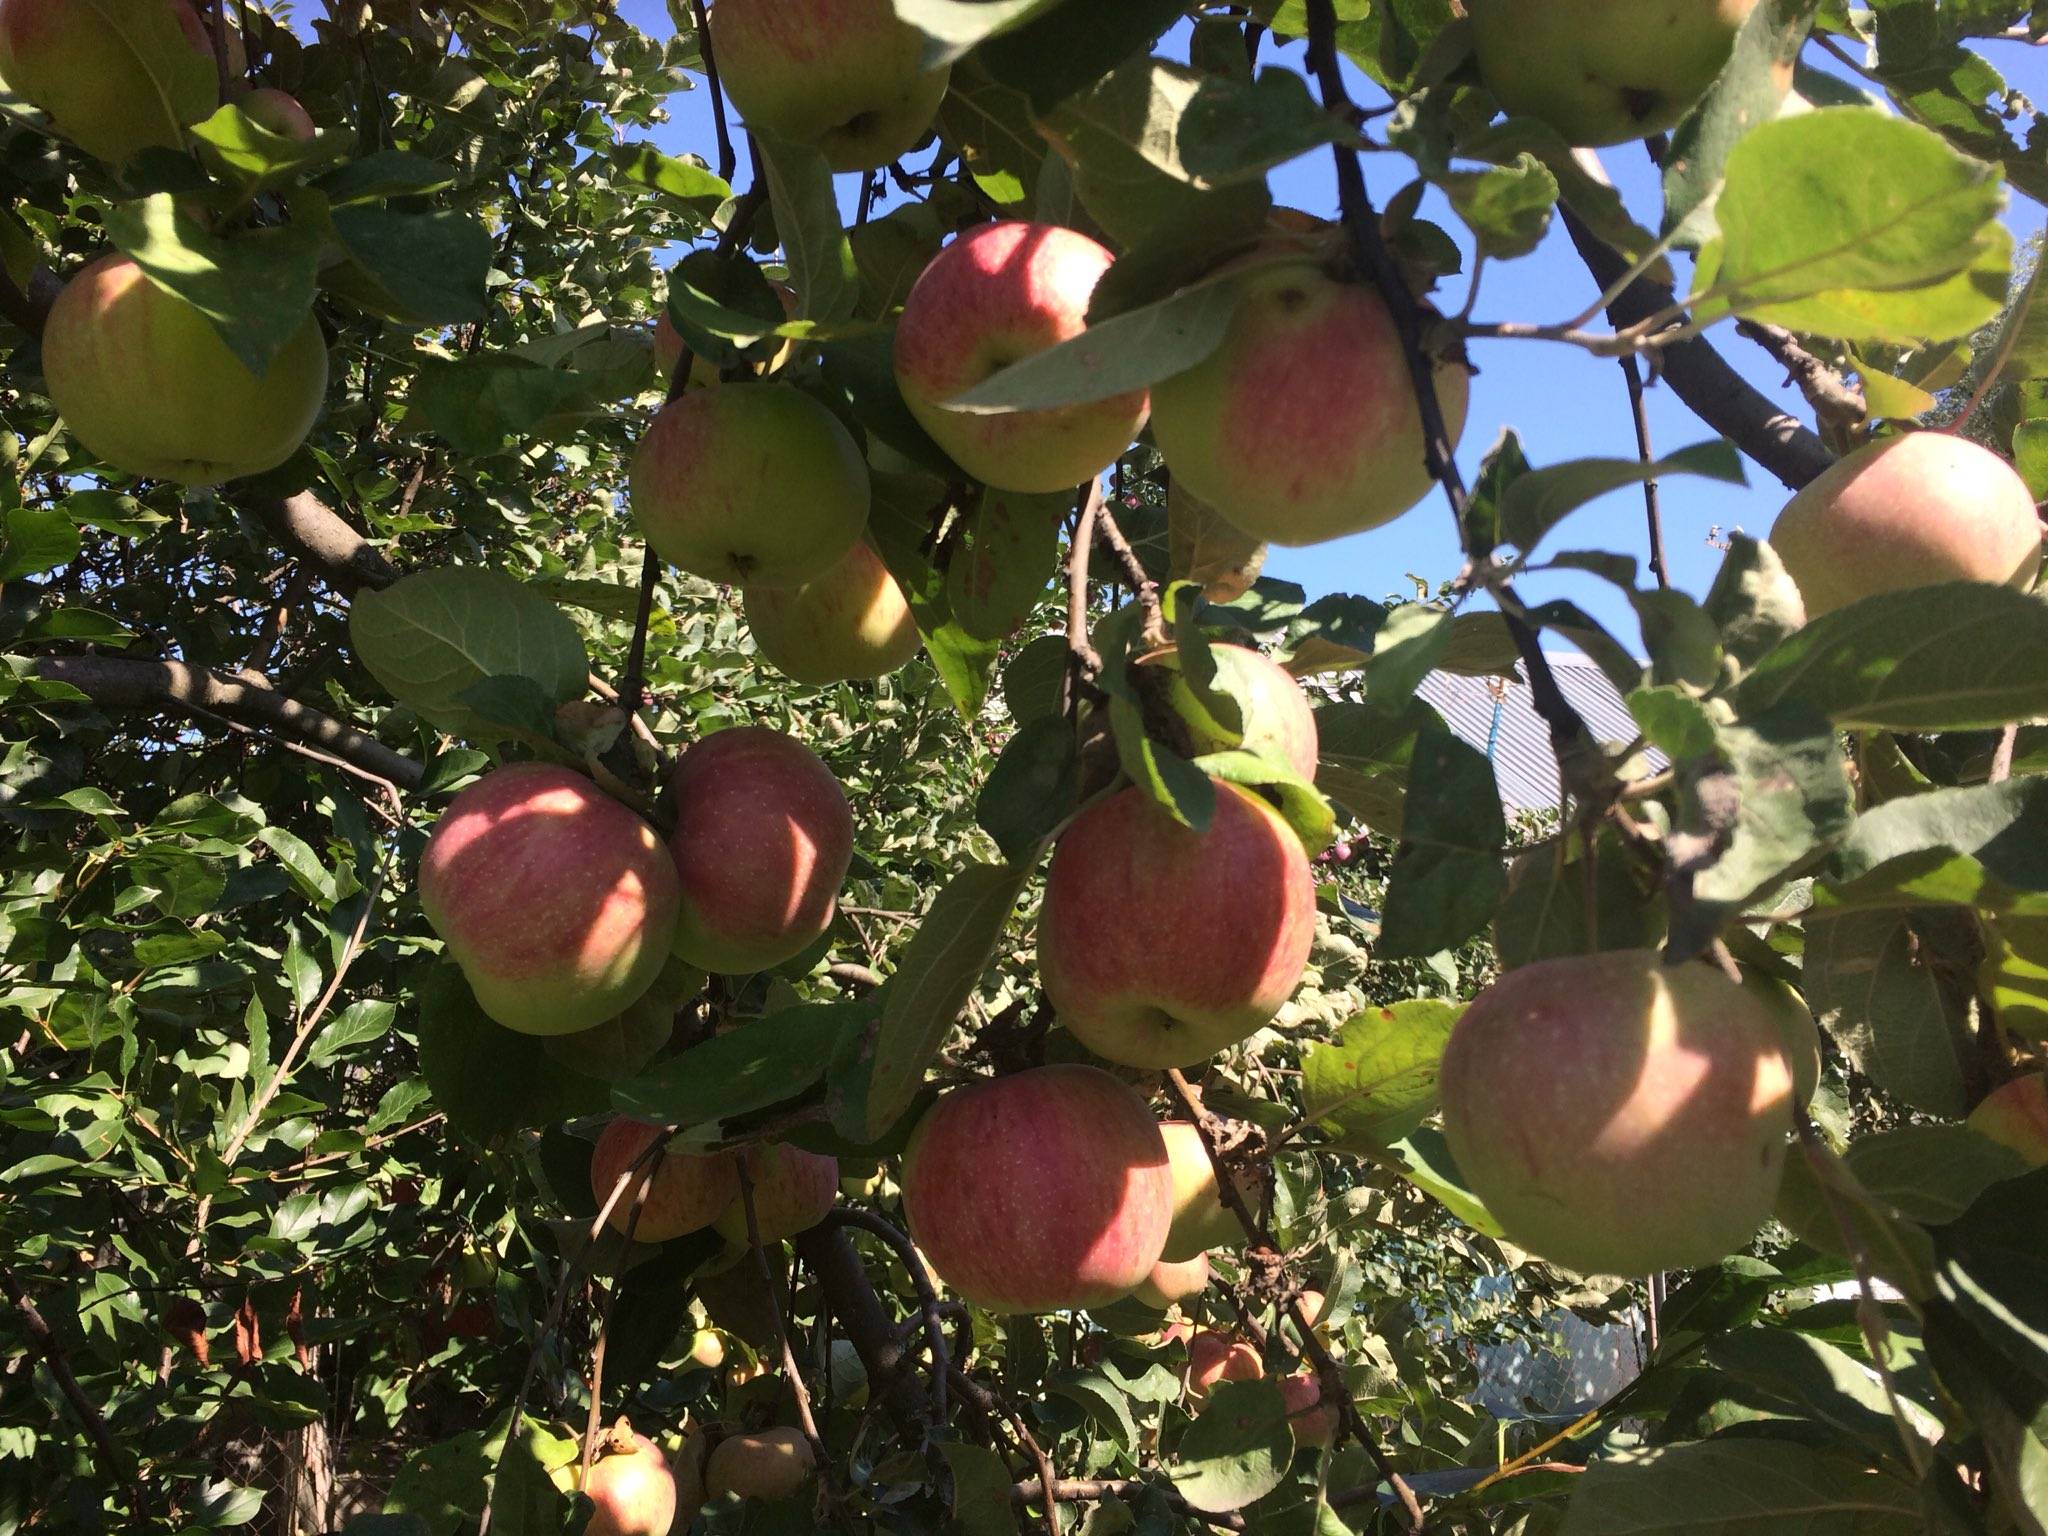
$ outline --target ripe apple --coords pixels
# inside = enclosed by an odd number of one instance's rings
[[[675,953],[699,968],[719,974],[751,974],[789,960],[810,946],[829,927],[852,855],[853,825],[843,789],[817,756],[793,738],[765,728],[743,727],[719,731],[694,743],[680,758],[670,779],[677,819],[668,844],[681,887],[681,913],[675,940]]]
[[[777,1500],[792,1497],[801,1490],[813,1472],[814,1458],[808,1442],[799,1429],[778,1426],[753,1434],[734,1435],[720,1441],[710,1452],[705,1471],[705,1488],[712,1498],[730,1493],[745,1499]]]
[[[1777,1025],[1793,1080],[1794,1104],[1802,1106],[1810,1103],[1818,1085],[1821,1063],[1820,1035],[1814,1016],[1797,990],[1765,972],[1752,970],[1745,972],[1743,986],[1763,1003]]]
[[[738,1195],[736,1166],[730,1153],[694,1154],[671,1147],[665,1148],[651,1165],[642,1167],[611,1209],[607,1224],[623,1234],[631,1223],[635,1241],[657,1244],[710,1226]],[[661,1127],[621,1116],[608,1123],[594,1147],[591,1164],[592,1194],[601,1209],[619,1180],[661,1134]],[[636,1201],[640,1203],[637,1222],[632,1219]]]
[[[1746,1244],[1773,1207],[1791,1123],[1792,1080],[1777,1021],[1755,996],[1704,963],[1664,966],[1652,950],[1625,950],[1544,960],[1509,972],[1483,991],[1456,1023],[1442,1059],[1440,1081],[1446,1137],[1463,1176],[1514,1242],[1559,1265],[1592,1274],[1641,1275],[1711,1263]]]
[[[889,0],[716,0],[710,15],[711,51],[727,94],[749,126],[779,138],[819,148],[834,171],[871,170],[888,164],[917,145],[930,129],[948,85],[948,69],[924,69],[924,36],[899,18]]]
[[[691,1363],[701,1369],[714,1370],[724,1362],[726,1352],[723,1344],[717,1333],[708,1329],[703,1329],[695,1331],[687,1357]]]
[[[71,432],[91,452],[128,475],[205,486],[271,469],[291,456],[310,430],[325,398],[329,359],[318,325],[310,312],[261,377],[246,369],[200,310],[155,284],[127,256],[109,255],[86,266],[64,287],[50,310],[41,346],[48,391]]]
[[[1133,1294],[1147,1305],[1161,1310],[1199,1295],[1207,1288],[1211,1275],[1209,1260],[1205,1252],[1190,1260],[1178,1263],[1160,1262],[1154,1265],[1146,1279],[1140,1282]]]
[[[1674,126],[1713,82],[1730,56],[1735,36],[1757,0],[1473,0],[1469,7],[1481,79],[1507,112],[1544,120],[1575,146],[1603,146],[1638,139]]]
[[[857,541],[833,567],[796,588],[748,585],[742,592],[747,622],[762,656],[793,681],[816,685],[844,680],[877,678],[905,664],[916,654],[921,641],[909,605],[886,565],[865,540]]]
[[[1103,1305],[1128,1295],[1157,1264],[1171,1217],[1171,1177],[1163,1144],[1152,1115],[1134,1091],[1099,1068],[1066,1064],[1033,1069],[946,1092],[923,1117],[908,1143],[903,1170],[903,1202],[911,1234],[948,1288],[984,1309],[1001,1314],[1039,1313]]]
[[[568,1034],[593,1027],[618,1015],[649,989],[669,959],[679,899],[675,867],[652,827],[581,775],[555,764],[525,763],[494,769],[455,797],[436,825],[421,859],[419,886],[422,909],[463,972],[484,1012],[509,1029],[533,1035]]]
[[[638,445],[630,473],[630,504],[639,530],[666,562],[712,582],[791,586],[819,577],[859,538],[868,518],[870,491],[865,463],[847,429],[822,404],[788,385],[770,383],[691,391],[663,405]]]
[[[237,103],[241,111],[261,128],[279,136],[301,142],[313,140],[317,133],[317,125],[301,103],[290,94],[277,88],[263,87],[250,92]]]
[[[1165,1121],[1159,1128],[1167,1149],[1173,1187],[1173,1219],[1162,1257],[1166,1262],[1185,1262],[1213,1248],[1242,1246],[1247,1240],[1240,1220],[1222,1201],[1213,1166],[1198,1128],[1189,1122]],[[1237,1191],[1255,1216],[1261,1208],[1261,1192],[1253,1182],[1240,1176]]]
[[[184,127],[213,113],[219,102],[218,72],[207,27],[187,0],[122,5],[118,25],[98,6],[74,0],[0,0],[0,72],[9,87],[47,113],[56,129],[94,157],[118,166],[144,147],[182,148]]]
[[[1139,788],[1129,788],[1083,812],[1059,840],[1049,873],[1038,933],[1040,976],[1062,1024],[1089,1049],[1111,1061],[1142,1068],[1185,1067],[1243,1039],[1268,1022],[1301,981],[1315,928],[1315,882],[1301,843],[1266,801],[1236,786],[1216,782],[1214,815],[1206,832],[1197,833],[1175,821]]]
[[[1237,304],[1222,341],[1205,360],[1153,388],[1153,434],[1175,480],[1251,538],[1284,545],[1312,544],[1383,525],[1414,506],[1431,489],[1419,409],[1394,322],[1378,292],[1368,285],[1334,279],[1311,261],[1253,265],[1236,277]],[[1439,362],[1435,370],[1437,393],[1453,447],[1464,426],[1470,372],[1461,362]]]
[[[583,1536],[668,1536],[677,1509],[677,1488],[663,1451],[653,1440],[621,1428],[606,1432],[596,1447],[596,1455],[582,1481],[582,1490],[595,1506]]]
[[[1323,1404],[1320,1381],[1313,1371],[1305,1370],[1277,1378],[1277,1383],[1286,1406],[1290,1426],[1298,1445],[1327,1447],[1333,1443],[1337,1427],[1338,1415],[1331,1407]]]
[[[1264,1366],[1258,1351],[1249,1343],[1228,1332],[1206,1331],[1196,1334],[1188,1343],[1188,1362],[1185,1380],[1186,1396],[1197,1408],[1204,1403],[1217,1382],[1258,1379],[1264,1377]]]
[[[987,415],[947,408],[948,403],[1006,366],[1082,334],[1093,288],[1115,258],[1086,235],[1056,225],[1008,221],[979,226],[961,235],[930,262],[907,295],[895,338],[894,369],[901,395],[920,424],[968,474],[990,486],[1017,492],[1069,491],[1116,461],[1144,425],[1148,400],[1143,390],[1079,404]]]
[[[1780,514],[1768,538],[1803,596],[1809,617],[1817,617],[1874,594],[1946,582],[1982,582],[2030,588],[2041,566],[2041,525],[2027,485],[2004,459],[1967,439],[1933,430],[1912,432],[1862,447],[1844,457],[1795,495]]]
[[[1280,665],[1255,649],[1218,643],[1209,648],[1218,674],[1213,687],[1242,701],[1242,743],[1232,743],[1223,731],[1209,731],[1196,722],[1205,715],[1184,682],[1175,684],[1175,702],[1195,711],[1194,720],[1185,715],[1196,754],[1225,750],[1234,745],[1263,754],[1289,766],[1304,779],[1313,780],[1317,770],[1319,743],[1314,713],[1299,683]],[[1179,649],[1171,647],[1142,658],[1141,664],[1160,666],[1178,673],[1181,665]]]
[[[758,1234],[764,1243],[779,1241],[815,1227],[833,1205],[838,1194],[839,1174],[837,1159],[783,1143],[767,1143],[746,1148],[740,1155],[751,1181]],[[750,1239],[744,1201],[735,1198],[714,1224],[719,1233],[735,1244],[746,1245]]]
[[[1966,1123],[1979,1133],[2014,1150],[2035,1167],[2048,1165],[2048,1074],[2036,1073],[2015,1078],[1989,1093],[1968,1116]]]

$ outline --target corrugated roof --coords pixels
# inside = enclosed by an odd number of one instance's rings
[[[1502,803],[1510,812],[1558,809],[1562,791],[1547,727],[1535,710],[1525,677],[1519,669],[1513,680],[1436,672],[1427,676],[1416,692],[1439,712],[1456,735],[1491,758]],[[1620,694],[1595,663],[1575,653],[1545,653],[1562,692],[1575,707],[1599,742],[1618,747],[1635,740],[1640,732]],[[1660,766],[1662,760],[1652,753],[1645,755]]]

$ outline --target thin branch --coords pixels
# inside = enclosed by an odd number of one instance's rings
[[[93,1442],[102,1474],[111,1482],[129,1484],[123,1457],[117,1452],[104,1417],[79,1384],[59,1340],[9,1270],[0,1267],[0,1286],[23,1321],[27,1334],[42,1357],[58,1387],[84,1425]],[[140,1490],[131,1486],[131,1501],[139,1502]]]
[[[874,1212],[855,1207],[839,1207],[827,1219],[839,1226],[855,1226],[881,1239],[895,1251],[909,1273],[918,1300],[920,1319],[933,1366],[932,1383],[933,1414],[935,1425],[944,1426],[948,1420],[947,1371],[951,1363],[940,1318],[942,1304],[914,1245],[906,1234]]]
[[[711,34],[704,0],[690,0],[700,57],[705,72],[719,154],[719,175],[729,186],[736,172],[737,164],[736,151],[726,119],[723,91],[715,59]]]
[[[1649,546],[1649,567],[1660,589],[1669,589],[1670,581],[1664,546],[1658,481],[1653,477],[1643,481]],[[1633,356],[1620,360],[1630,400],[1639,458],[1644,465],[1654,462],[1654,457],[1640,365]]]
[[[819,1477],[821,1508],[836,1507],[837,1497],[827,1449],[813,1415],[809,1394],[789,1339],[787,1323],[762,1242],[747,1154],[743,1151],[734,1157],[749,1247],[766,1296],[780,1350],[783,1371],[795,1402],[799,1424],[809,1446]]]
[[[1083,686],[1101,674],[1102,658],[1089,641],[1088,624],[1088,568],[1095,526],[1102,502],[1100,479],[1093,479],[1080,491],[1067,561],[1067,640],[1070,662],[1067,672],[1064,705],[1070,711],[1078,701]]]
[[[2002,732],[1989,767],[1987,782],[1993,784],[2004,782],[2010,778],[2015,754],[2019,726],[2016,722],[2007,725]]]
[[[1148,650],[1163,647],[1167,642],[1158,584],[1151,579],[1098,491],[1096,501],[1095,534],[1115,556],[1133,590],[1142,612],[1142,636]]]
[[[1861,424],[1869,414],[1863,391],[1845,379],[1838,371],[1805,348],[1793,333],[1778,326],[1743,319],[1736,326],[1737,333],[1761,346],[1786,369],[1787,376],[1813,408],[1821,425],[1839,435]]]
[[[645,550],[635,617],[624,675],[618,690],[618,705],[632,719],[637,720],[645,698],[645,653],[654,597],[662,574],[663,562],[651,544]],[[676,363],[675,378],[686,378],[691,364],[687,345]]]

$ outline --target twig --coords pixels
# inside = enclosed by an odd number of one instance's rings
[[[1785,368],[1789,379],[1814,409],[1820,424],[1838,436],[1863,422],[1869,414],[1863,391],[1849,382],[1831,366],[1805,348],[1791,332],[1777,326],[1744,319],[1735,326],[1738,333],[1762,347]]]
[[[618,691],[619,706],[632,719],[637,720],[645,698],[645,653],[654,597],[662,572],[662,560],[650,543],[644,554],[636,612],[624,675]],[[674,378],[686,378],[691,364],[687,345],[677,360]]]
[[[1069,655],[1063,707],[1070,712],[1077,704],[1084,686],[1101,674],[1102,658],[1090,642],[1087,619],[1088,601],[1088,568],[1097,516],[1103,503],[1100,479],[1092,479],[1078,494],[1076,512],[1067,561],[1067,640]]]
[[[838,1207],[831,1212],[827,1220],[839,1226],[855,1226],[881,1239],[892,1248],[906,1267],[918,1299],[922,1326],[933,1367],[932,1378],[933,1419],[936,1425],[943,1426],[948,1422],[947,1373],[951,1363],[940,1318],[942,1305],[919,1254],[908,1236],[876,1213],[857,1207]]]
[[[1117,558],[1141,607],[1142,615],[1142,636],[1148,650],[1163,647],[1167,642],[1158,586],[1148,575],[1098,490],[1096,501],[1095,533]]]
[[[810,1447],[819,1480],[821,1509],[836,1508],[837,1498],[828,1452],[812,1412],[809,1394],[788,1336],[787,1324],[761,1238],[747,1155],[743,1151],[734,1158],[749,1244],[758,1276],[763,1285],[780,1349],[783,1370],[794,1399],[800,1427]]]
[[[1988,770],[1987,783],[1995,784],[2007,781],[2011,776],[2019,726],[2017,722],[2006,725],[2001,735]]]
[[[0,1268],[0,1283],[61,1392],[85,1426],[93,1442],[101,1471],[110,1481],[127,1484],[130,1480],[124,1470],[124,1461],[115,1448],[105,1419],[80,1386],[62,1347],[51,1328],[8,1269]],[[131,1502],[140,1504],[140,1488],[130,1484]]]
[[[1647,465],[1654,461],[1644,388],[1640,365],[1633,356],[1621,359],[1621,367],[1629,395],[1640,462]],[[1649,545],[1649,567],[1660,589],[1669,589],[1670,581],[1664,546],[1658,481],[1653,477],[1643,481]]]
[[[737,166],[736,151],[726,119],[723,92],[714,54],[710,29],[704,0],[690,0],[701,62],[705,72],[719,154],[719,175],[729,186],[735,174]]]

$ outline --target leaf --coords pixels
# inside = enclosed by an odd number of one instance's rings
[[[620,1112],[652,1123],[677,1125],[685,1130],[729,1121],[796,1098],[824,1076],[836,1041],[851,1020],[868,1010],[865,1002],[809,1003],[784,1009],[698,1044],[612,1087],[611,1100]]]
[[[1062,0],[891,0],[898,19],[925,34],[927,41],[924,62],[927,69],[948,65],[985,40],[1012,29],[1058,5]]]
[[[1195,770],[1207,778],[1264,792],[1263,797],[1273,801],[1311,859],[1335,842],[1336,816],[1329,802],[1310,781],[1300,776],[1288,765],[1255,751],[1232,749],[1203,755],[1191,763]]]
[[[1011,1499],[1012,1478],[1001,1458],[984,1446],[965,1442],[943,1441],[936,1444],[952,1477],[951,1521],[946,1530],[965,1536],[1015,1536],[1018,1526]]]
[[[1844,903],[1866,905],[1880,893],[1896,896],[1898,905],[1926,905],[1946,899],[1990,912],[2023,904],[2026,894],[2048,892],[2048,778],[2028,777],[1987,785],[1934,789],[1888,802],[1864,813],[1837,851],[1827,897]]]
[[[1646,892],[1637,882],[1617,833],[1603,828],[1595,842],[1595,858],[1587,861],[1575,836],[1533,848],[1519,855],[1510,865],[1506,893],[1494,916],[1492,932],[1502,968],[1511,970],[1541,959],[1606,950],[1655,947],[1664,936],[1665,912],[1654,891]]]
[[[588,685],[589,663],[574,624],[553,605],[507,575],[477,567],[453,566],[418,572],[380,591],[366,588],[358,593],[350,610],[349,632],[358,656],[383,688],[433,723],[451,732],[489,736],[493,727],[460,701],[463,691],[488,677],[513,676],[530,678],[549,702],[558,704],[582,697]]]
[[[1485,928],[1506,885],[1501,853],[1507,832],[1491,762],[1448,730],[1419,738],[1415,748],[1400,842],[1390,873],[1380,945],[1387,956],[1425,956],[1456,946]]]
[[[1025,94],[1033,110],[1042,113],[1149,47],[1162,33],[1182,18],[1186,0],[1127,0],[1111,9],[1072,3],[1057,6],[989,40],[976,55],[995,79]]]
[[[1663,157],[1664,228],[1678,233],[1678,243],[1695,247],[1714,232],[1711,205],[1720,189],[1726,160],[1733,147],[1753,128],[1778,116],[1794,65],[1806,42],[1821,0],[1770,0],[1752,10],[1736,36],[1730,60],[1702,101],[1674,131],[1669,152]]]
[[[1000,642],[974,639],[953,617],[947,596],[945,576],[933,566],[923,547],[934,517],[951,504],[945,487],[916,475],[878,474],[873,477],[873,503],[869,525],[869,537],[908,601],[927,655],[963,720],[977,722],[988,692],[990,673],[1001,652]]]
[[[1191,1508],[1210,1513],[1225,1513],[1241,1509],[1273,1491],[1283,1479],[1294,1452],[1293,1432],[1287,1421],[1285,1401],[1276,1382],[1265,1379],[1218,1382],[1199,1416],[1182,1436],[1171,1473],[1176,1490]]]
[[[945,404],[962,413],[987,414],[1091,403],[1138,391],[1183,372],[1207,358],[1221,342],[1236,303],[1236,289],[1226,281],[1207,282],[1088,326],[1081,334],[1009,365]]]
[[[1048,712],[1028,720],[1006,744],[976,800],[976,822],[994,838],[1005,859],[1020,860],[1036,842],[1051,833],[1074,807],[1078,792],[1079,752],[1072,723]]]
[[[1804,983],[1810,1007],[1851,1062],[1881,1089],[1907,1104],[1934,1114],[1957,1117],[1965,1110],[1965,1064],[1969,1059],[1964,1003],[1919,956],[1923,946],[1920,930],[1929,926],[1923,914],[1882,910],[1811,916],[1806,925]]]
[[[1593,1461],[1575,1483],[1561,1536],[1639,1536],[1681,1528],[1691,1536],[1771,1536],[1793,1529],[1812,1536],[1908,1536],[1921,1531],[1918,1491],[1911,1484],[1869,1470],[1858,1458],[1785,1441],[1747,1438],[1713,1440],[1618,1454]]]
[[[1004,669],[1002,680],[1003,701],[1012,718],[1021,726],[1043,716],[1057,713],[1062,682],[1069,665],[1069,656],[1065,635],[1045,635],[1034,638],[1014,655]]]
[[[1446,171],[1432,177],[1475,236],[1476,247],[1488,257],[1506,259],[1524,256],[1536,248],[1549,228],[1559,196],[1558,180],[1538,156],[1523,150],[1506,163],[1484,172]]]
[[[259,377],[308,322],[314,298],[321,240],[312,232],[292,226],[258,229],[227,238],[213,235],[179,209],[176,199],[167,192],[113,206],[106,214],[107,234],[158,286],[201,311],[242,364]]]
[[[1401,709],[1392,712],[1369,705],[1344,702],[1323,705],[1315,711],[1319,743],[1318,783],[1320,787],[1369,827],[1384,832],[1397,828],[1403,818],[1413,755],[1422,736],[1447,731],[1435,709],[1412,697]]]
[[[1007,864],[975,864],[962,871],[939,894],[913,936],[888,987],[867,1101],[867,1128],[870,1138],[879,1138],[911,1103],[929,1066],[978,986],[1030,870]]]
[[[505,1030],[481,1011],[460,971],[450,964],[432,967],[417,987],[419,1068],[432,1090],[434,1103],[460,1135],[475,1142],[491,1142],[521,1130],[534,1129],[606,1107],[604,1084],[560,1069],[547,1055],[539,1038]]]
[[[1740,457],[1731,443],[1718,439],[1687,447],[1647,465],[1636,459],[1581,459],[1525,472],[1508,484],[1500,497],[1500,526],[1504,537],[1524,551],[1532,551],[1547,532],[1572,511],[1618,488],[1686,473],[1735,485],[1747,484]]]
[[[82,541],[71,517],[64,510],[17,507],[5,512],[4,542],[0,542],[0,582],[36,575],[62,566],[78,556]]]
[[[1860,1442],[1879,1454],[1889,1454],[1897,1445],[1898,1432],[1881,1385],[1867,1366],[1837,1347],[1783,1327],[1753,1327],[1708,1339],[1705,1352],[1708,1362],[1738,1380],[1759,1387],[1820,1422]]]
[[[524,437],[534,432],[552,415],[589,402],[589,383],[570,370],[544,366],[513,353],[483,352],[451,360],[430,359],[421,366],[413,388],[411,404],[428,426],[460,454],[480,458],[497,452],[509,437]]]
[[[1267,549],[1261,541],[1236,529],[1212,507],[1184,490],[1177,480],[1169,488],[1167,503],[1168,513],[1169,579],[1195,582],[1211,601],[1228,602],[1243,594],[1257,577],[1265,559]]]
[[[1359,1014],[1341,1027],[1334,1042],[1310,1046],[1302,1056],[1303,1117],[1339,1137],[1337,1145],[1383,1146],[1411,1134],[1437,1105],[1437,1071],[1444,1047],[1462,1006],[1434,999],[1410,999]]]
[[[326,1065],[351,1048],[384,1037],[396,1013],[396,1004],[386,1000],[365,998],[350,1004],[321,1028],[308,1051],[308,1061],[315,1066]]]
[[[946,594],[953,618],[968,635],[983,641],[1001,641],[1023,627],[1057,567],[1061,520],[1072,498],[1069,494],[1029,495],[986,488],[967,517],[946,572]]]
[[[1725,666],[1736,679],[1805,623],[1805,607],[1797,588],[1772,547],[1745,534],[1735,533],[1702,610],[1719,631]]]
[[[1142,709],[1133,696],[1112,686],[1109,710],[1112,734],[1121,768],[1154,803],[1181,824],[1199,833],[1206,832],[1214,813],[1215,791],[1213,781],[1184,757],[1147,735]],[[1114,667],[1104,677],[1114,676]]]
[[[203,145],[202,156],[216,171],[222,169],[256,184],[280,180],[346,157],[353,145],[354,135],[346,130],[321,129],[308,141],[277,133],[257,122],[239,105],[229,103],[186,130]]]
[[[619,145],[610,153],[616,181],[649,188],[691,206],[693,211],[707,217],[734,194],[729,183],[704,166],[664,154],[651,143],[638,142]]]
[[[386,149],[348,162],[320,180],[317,187],[333,207],[400,196],[425,197],[457,185],[459,176],[451,167],[407,151]]]
[[[335,209],[330,216],[333,230],[371,292],[365,296],[378,311],[420,326],[479,321],[487,310],[486,289],[494,251],[490,235],[477,220],[445,210],[405,214],[382,208],[361,206]]]
[[[800,316],[817,320],[839,320],[852,316],[860,299],[860,274],[842,223],[830,169],[822,152],[807,145],[794,145],[757,131],[755,135],[775,217],[775,226],[786,257],[790,282],[798,294]]]
[[[1139,1433],[1127,1400],[1128,1394],[1113,1383],[1105,1372],[1067,1372],[1056,1376],[1046,1383],[1048,1390],[1078,1403],[1101,1428],[1116,1437],[1126,1453],[1135,1450],[1139,1440]]]
[[[1446,610],[1415,602],[1391,608],[1373,638],[1373,652],[1367,667],[1368,700],[1373,706],[1387,711],[1404,707],[1427,674],[1434,669],[1450,643],[1452,615]]]
[[[1758,713],[1786,697],[1811,703],[1841,728],[1922,732],[1992,728],[2048,714],[2048,603],[2011,589],[1978,583],[1948,583],[1877,595],[1814,619],[1768,653],[1741,685],[1734,701],[1743,715]]]

